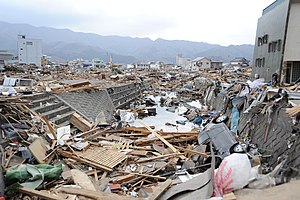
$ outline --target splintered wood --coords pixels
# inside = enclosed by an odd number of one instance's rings
[[[298,105],[292,108],[288,108],[286,112],[287,112],[290,117],[294,117],[298,115],[300,112],[300,105]]]
[[[75,152],[76,155],[82,158],[91,162],[98,163],[96,164],[102,165],[112,170],[112,169],[126,159],[127,156],[126,155],[115,150],[112,150],[99,147],[92,147],[83,152]]]

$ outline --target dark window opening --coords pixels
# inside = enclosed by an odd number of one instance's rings
[[[262,41],[263,39],[263,44],[267,44],[268,42],[268,35],[266,35],[268,34],[264,35]]]
[[[263,41],[261,37],[258,37],[258,46],[261,46],[263,43]]]
[[[277,51],[281,51],[281,40],[278,40],[277,43]]]

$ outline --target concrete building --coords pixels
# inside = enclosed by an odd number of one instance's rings
[[[223,68],[223,61],[211,60],[211,68],[214,69],[219,69]]]
[[[191,71],[197,71],[201,69],[210,69],[211,67],[211,60],[205,57],[199,57],[195,59],[191,62]]]
[[[179,66],[180,66],[184,68],[189,68],[191,66],[191,62],[192,62],[191,58],[185,57],[182,56],[182,54],[178,54],[176,57],[176,65]]]
[[[259,18],[257,26],[256,39],[254,51],[253,62],[254,68],[253,66],[252,76],[258,74],[267,81],[271,80],[274,73],[278,73],[281,83],[291,83],[296,81],[300,76],[300,20],[300,0],[278,0],[273,3],[263,10],[262,17]]]
[[[138,69],[150,69],[150,64],[151,63],[142,62],[134,64],[135,68]]]
[[[96,58],[92,59],[92,67],[97,68],[105,68],[105,64],[104,64],[103,60],[102,60],[99,58]]]
[[[18,35],[18,60],[20,64],[25,64],[30,65],[32,64],[37,66],[41,66],[42,54],[42,44],[41,40],[37,39],[29,39],[24,35]]]

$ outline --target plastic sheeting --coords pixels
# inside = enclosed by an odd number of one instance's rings
[[[58,179],[61,174],[63,170],[63,168],[62,164],[55,166],[53,166],[45,164],[32,165],[28,164],[20,164],[22,165],[17,165],[12,167],[8,169],[5,177],[5,181],[7,185],[18,184],[18,183],[22,186],[34,189],[41,185],[45,180],[49,180]]]

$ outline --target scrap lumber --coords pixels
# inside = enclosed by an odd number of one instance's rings
[[[144,156],[147,156],[148,152],[143,150],[134,150],[128,153],[130,155]]]
[[[142,122],[140,122],[140,123],[158,138],[165,144],[174,152],[176,153],[180,153],[175,147],[166,140],[159,134],[155,131],[149,127],[149,126]],[[181,155],[180,154],[180,158],[183,160],[187,159],[186,158],[185,156]]]
[[[48,158],[52,156],[48,156],[47,151],[48,150],[44,143],[43,143],[42,139],[38,138],[28,147],[28,148],[31,153],[36,159],[40,164],[47,164],[52,160]],[[54,155],[55,154],[51,155],[54,156]],[[45,159],[46,158],[48,159]]]
[[[148,200],[156,200],[160,197],[163,192],[167,190],[170,185],[172,184],[172,180],[171,179],[167,179],[167,180],[158,186],[159,187],[154,188],[152,193],[150,193],[152,194],[148,196]]]
[[[73,88],[78,87],[76,88],[86,86],[92,84],[88,81],[79,81],[81,82],[77,82],[69,84],[68,85],[68,86]]]
[[[87,160],[83,158],[81,158],[74,154],[67,151],[65,151],[58,149],[57,152],[62,156],[68,158],[70,158],[79,162],[81,162],[88,165],[94,166],[96,168],[101,169],[105,171],[114,171],[111,168],[104,166],[98,163],[96,163],[92,161]]]
[[[155,137],[157,138],[142,138],[135,141],[135,144],[139,145],[145,143],[149,143],[160,140],[162,139]],[[164,136],[160,136],[166,140],[171,139],[172,139],[180,137],[182,137],[182,135],[168,135]]]
[[[223,195],[223,200],[236,200],[237,198],[233,192],[228,193]]]
[[[173,153],[171,154],[162,155],[151,157],[149,158],[136,161],[136,163],[140,163],[147,162],[163,158],[167,158],[179,156],[184,154],[180,153]]]
[[[85,119],[77,113],[75,113],[71,116],[70,121],[70,123],[80,130],[80,131],[85,132],[91,130],[93,126],[90,122]]]
[[[84,132],[79,135],[79,137],[85,138],[85,137],[95,133],[98,131],[102,130],[98,127],[99,128],[92,129]]]
[[[175,147],[177,148],[184,151],[194,154],[203,156],[207,157],[208,155],[208,154],[203,152],[199,152],[185,148],[184,148],[177,146]]]
[[[126,182],[135,178],[137,176],[133,174],[127,174],[127,175],[115,177],[111,179],[111,182],[116,183],[120,183],[118,184],[125,182]]]
[[[96,189],[94,185],[87,175],[83,172],[77,169],[72,169],[71,172],[72,178],[75,184],[79,186],[84,189],[95,191],[96,191]]]
[[[113,193],[109,193],[97,191],[93,191],[79,188],[61,188],[58,190],[64,193],[77,195],[94,199],[99,200],[113,200],[111,199],[118,200],[131,200],[136,199],[138,198],[133,198],[126,196],[121,196]]]
[[[286,111],[290,117],[294,117],[300,113],[300,105],[298,105],[292,108],[287,108]]]
[[[100,147],[95,147],[93,146],[86,150],[87,151],[81,152],[77,151],[72,153],[68,152],[69,151],[58,150],[58,153],[65,157],[71,158],[80,162],[86,163],[91,165],[97,168],[99,168],[106,171],[113,171],[113,168],[125,160],[127,157],[126,155],[115,150],[107,149]]]
[[[133,175],[145,177],[149,178],[153,178],[157,179],[166,180],[166,178],[164,177],[152,175],[139,173],[129,172],[124,171],[120,171],[121,173],[125,173]]]
[[[20,187],[19,189],[18,187],[18,191],[21,191],[19,192],[24,193],[32,196],[36,196],[46,200],[61,200],[65,199],[56,195],[51,194],[44,191],[40,191],[29,188],[24,187]]]

